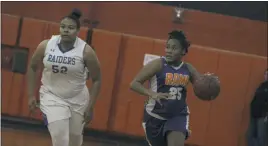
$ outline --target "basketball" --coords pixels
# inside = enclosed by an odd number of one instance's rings
[[[205,74],[207,75],[203,75],[194,83],[193,88],[194,86],[194,92],[195,94],[199,99],[208,101],[213,100],[219,95],[220,91],[220,84],[218,79],[217,76],[213,75],[211,75]]]

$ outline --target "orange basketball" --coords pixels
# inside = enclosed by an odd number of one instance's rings
[[[199,99],[208,101],[213,100],[219,95],[220,91],[220,84],[218,79],[217,76],[213,75],[203,75],[194,83],[193,88],[194,86],[194,92],[195,94]]]

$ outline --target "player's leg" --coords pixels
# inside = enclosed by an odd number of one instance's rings
[[[48,124],[48,129],[51,136],[52,141],[52,145],[55,146],[69,146],[69,119],[63,119],[65,120],[60,120],[52,122]]]
[[[83,142],[83,136],[84,122],[83,124],[84,118],[84,114],[87,109],[89,101],[89,93],[87,88],[85,86],[85,88],[80,94],[73,98],[73,100],[68,100],[68,102],[70,106],[71,111],[70,126],[69,124],[70,130],[70,146],[81,146]]]
[[[267,145],[266,141],[267,142],[266,136],[267,132],[266,130],[267,130],[265,121],[264,119],[266,118],[262,117],[260,118],[258,118],[256,122],[258,123],[256,123],[257,125],[257,137],[259,146],[265,146]]]
[[[70,121],[69,128],[70,126],[70,142],[69,146],[81,146],[83,142],[83,133],[82,135],[83,131],[84,125],[83,121],[84,119],[83,115],[82,115],[79,113],[72,111]]]
[[[249,146],[253,146],[257,145],[257,141],[255,137],[256,137],[257,133],[256,119],[255,119],[251,117],[250,119],[249,126],[247,132],[247,145]]]
[[[183,132],[177,131],[171,131],[167,133],[167,140],[168,146],[184,146],[185,138],[185,134]]]
[[[53,146],[69,146],[69,119],[71,115],[71,111],[70,111],[69,107],[63,104],[62,101],[58,101],[57,98],[54,98],[53,95],[49,94],[40,94],[40,108],[43,113],[45,122],[47,126],[51,136],[52,140]]]
[[[168,146],[184,146],[185,141],[188,137],[189,133],[188,127],[189,119],[188,117],[190,116],[179,116],[168,120],[167,121],[165,124],[164,128],[164,132],[166,135]]]
[[[40,107],[44,115],[44,119],[46,124],[47,124],[48,129],[51,136],[53,146],[69,146],[69,119],[70,109],[69,111],[68,107],[60,106],[57,105],[49,106],[41,104]]]
[[[157,119],[153,117],[149,116],[147,116],[142,124],[143,127],[145,132],[146,138],[147,141],[150,146],[167,146],[167,142],[164,133],[163,135],[163,130],[165,122],[165,121]],[[146,116],[146,113],[145,114]]]

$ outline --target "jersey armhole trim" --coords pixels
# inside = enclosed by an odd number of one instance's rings
[[[85,49],[87,48],[85,47],[89,44],[85,43],[83,48],[82,51],[82,57],[85,68],[86,66],[86,62],[84,57]]]
[[[193,77],[191,70],[189,68],[189,63],[188,62],[184,62],[185,66],[186,65],[188,72],[189,70],[190,76],[190,80],[192,83],[192,75]]]

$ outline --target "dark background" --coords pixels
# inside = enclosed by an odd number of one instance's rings
[[[242,2],[238,1],[228,2],[219,1],[211,2],[206,2],[190,1],[192,2],[185,1],[181,2],[179,1],[173,2],[175,1],[167,1],[163,2],[153,2],[151,3],[156,3],[164,5],[176,6],[180,6],[180,5],[184,8],[199,10],[207,12],[217,13],[225,15],[233,16],[251,19],[252,20],[258,20],[268,22],[267,19],[267,12],[268,2],[264,1],[259,1],[253,2],[248,1]]]

